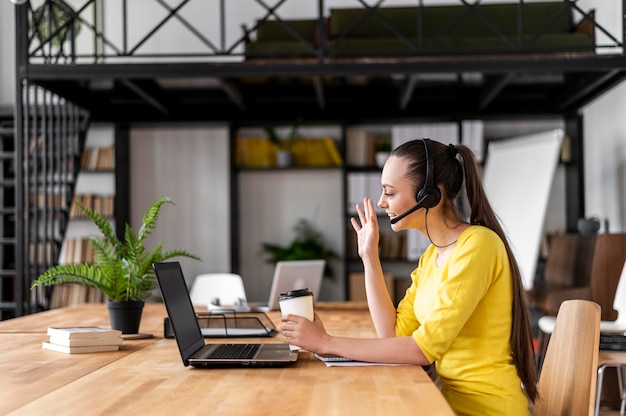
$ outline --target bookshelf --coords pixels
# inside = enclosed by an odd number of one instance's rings
[[[344,164],[335,138],[328,136],[324,137],[301,137],[294,139],[290,139],[289,150],[292,155],[292,163],[287,167],[291,168],[304,167],[318,168],[331,167],[340,167]],[[241,133],[236,137],[235,152],[235,163],[238,168],[277,168],[281,166],[278,160],[279,147],[266,137]]]
[[[59,260],[60,264],[92,262],[94,256],[88,236],[99,234],[99,230],[75,203],[77,201],[109,218],[115,227],[116,219],[116,131],[112,125],[100,125],[96,124],[91,126],[88,132],[84,148],[80,158],[80,169],[72,202],[68,210],[69,220],[62,246]],[[52,308],[88,302],[104,302],[103,294],[93,288],[77,285],[57,285],[52,287],[50,298],[49,307]]]
[[[314,166],[295,164],[287,168],[277,167],[270,155],[263,166],[241,163],[238,154],[241,150],[237,141],[242,138],[264,139],[263,129],[257,126],[231,127],[231,204],[233,211],[231,219],[231,269],[244,277],[247,290],[252,296],[251,300],[265,300],[271,283],[273,267],[265,263],[259,254],[261,241],[286,245],[293,235],[292,227],[299,218],[308,218],[318,228],[340,256],[340,260],[332,265],[338,280],[334,282],[324,281],[321,295],[324,300],[346,300],[362,292],[362,264],[357,252],[355,235],[349,220],[356,212],[355,207],[367,195],[377,202],[381,194],[380,179],[381,168],[375,158],[377,143],[390,142],[392,148],[406,140],[423,137],[450,143],[463,143],[473,150],[479,161],[483,161],[490,141],[522,134],[542,131],[563,125],[559,119],[486,120],[425,121],[368,123],[340,122],[324,125],[302,125],[301,130],[303,138],[331,137],[342,157],[342,165]],[[410,275],[429,242],[418,230],[411,230],[397,233],[392,230],[384,210],[379,210],[381,260],[384,271],[390,275],[389,285],[391,294],[396,300],[403,295],[410,282]],[[546,229],[563,228],[562,215],[559,222],[551,221],[546,224]],[[555,180],[555,190],[565,186],[564,178],[560,177]],[[277,126],[278,134],[284,134],[290,126]],[[563,210],[556,206],[558,213]]]
[[[362,205],[364,196],[372,198],[375,206],[381,195],[380,175],[384,161],[377,159],[377,150],[382,146],[393,148],[393,126],[389,124],[351,125],[345,128],[345,141],[346,163],[344,168],[346,186],[344,214],[346,226],[345,252],[346,276],[348,299],[353,300],[364,300],[364,283],[362,263],[357,252],[357,246],[356,235],[350,223],[349,219],[356,216],[356,204]],[[393,301],[397,300],[398,296],[404,293],[404,286],[408,286],[408,278],[416,263],[409,258],[408,253],[409,235],[406,231],[394,232],[391,228],[385,211],[376,206],[379,223],[379,254],[385,275],[386,284]],[[396,291],[396,285],[401,288]]]
[[[247,293],[252,294],[252,301],[265,301],[269,295],[274,266],[265,262],[260,252],[262,243],[267,242],[285,245],[294,238],[293,228],[300,219],[307,219],[322,234],[327,246],[343,257],[343,242],[345,237],[341,214],[344,197],[343,181],[342,130],[340,125],[316,125],[304,124],[299,126],[297,139],[292,139],[293,163],[287,167],[279,167],[275,157],[278,147],[269,141],[262,126],[239,126],[231,129],[232,153],[232,226],[232,269],[244,278]],[[336,278],[334,282],[324,278],[321,295],[323,299],[342,300],[344,295],[344,262],[340,259],[329,262]],[[242,156],[245,141],[256,141],[262,157],[252,160],[263,160],[262,163],[246,163]],[[277,136],[281,138],[289,136],[292,126],[287,123],[273,126]]]

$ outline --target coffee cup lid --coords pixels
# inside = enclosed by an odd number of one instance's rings
[[[314,294],[307,288],[303,288],[305,289],[299,289],[290,291],[282,292],[280,294],[278,298],[279,301],[298,297],[307,296],[311,296]]]

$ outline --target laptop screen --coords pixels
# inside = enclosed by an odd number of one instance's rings
[[[192,354],[202,348],[205,344],[189,295],[189,294],[179,262],[166,262],[164,263],[155,263],[154,267],[157,279],[160,289],[177,342],[183,363],[188,366],[188,360]]]

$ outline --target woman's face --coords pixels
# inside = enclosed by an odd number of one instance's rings
[[[400,215],[411,208],[416,204],[415,193],[415,188],[411,182],[406,177],[406,160],[392,155],[386,162],[383,168],[381,177],[382,193],[377,206],[385,210],[390,219]],[[393,224],[391,229],[398,230],[417,227],[416,219],[421,217],[412,214]]]

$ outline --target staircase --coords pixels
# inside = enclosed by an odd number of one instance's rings
[[[15,148],[13,110],[9,108],[0,108],[0,320],[14,317],[16,308],[15,297],[15,285],[17,277],[15,257],[16,251],[16,201]]]
[[[51,92],[37,85],[24,85],[24,95],[29,97],[17,125],[12,109],[0,109],[0,228],[0,320],[7,319],[47,309],[50,292],[49,288],[30,289],[33,282],[43,271],[58,263],[67,225],[82,153],[85,144],[89,117],[85,111]]]

